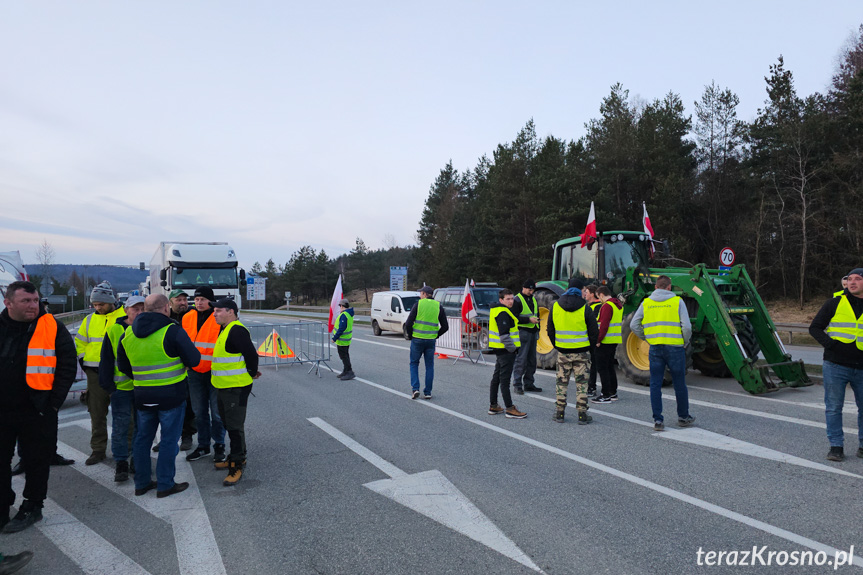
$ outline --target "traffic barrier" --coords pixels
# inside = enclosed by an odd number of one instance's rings
[[[331,360],[331,345],[326,322],[300,320],[296,323],[255,325],[247,326],[259,356],[259,366],[269,366],[274,365],[277,369],[282,366],[309,365],[308,373],[314,371],[320,378],[320,369],[321,363],[332,371],[327,362]]]
[[[474,363],[480,362],[485,363],[483,352],[488,350],[488,318],[482,317],[474,318],[470,324],[464,322],[461,317],[448,317],[449,330],[437,340],[436,353],[442,358],[454,358],[453,364],[461,358],[465,358]]]

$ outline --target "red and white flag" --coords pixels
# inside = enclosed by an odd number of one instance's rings
[[[340,274],[332,297],[329,313],[328,330],[332,334],[334,327],[334,321],[338,316],[340,312],[339,309],[339,304],[343,296],[341,276]]]
[[[581,247],[585,247],[590,239],[596,239],[597,237],[594,203],[592,201],[591,203],[589,215],[586,227],[581,236]]]
[[[643,201],[643,225],[644,231],[649,237],[652,241],[654,233],[648,214],[646,207],[646,203]],[[653,243],[649,242],[650,255],[652,256],[654,252]]]
[[[461,311],[461,315],[464,322],[470,324],[477,315],[472,299],[469,283],[466,279],[465,291]]]

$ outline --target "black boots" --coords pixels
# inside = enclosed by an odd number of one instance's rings
[[[5,533],[16,533],[21,531],[41,520],[42,520],[42,502],[36,502],[29,500],[24,500],[19,508],[19,510],[15,517],[4,526],[2,532]]]

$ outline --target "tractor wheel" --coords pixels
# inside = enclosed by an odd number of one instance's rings
[[[534,296],[536,300],[539,311],[540,323],[536,352],[537,360],[537,366],[541,368],[555,370],[557,367],[557,359],[558,353],[547,334],[547,326],[549,315],[558,296],[550,290],[543,289],[536,292]]]
[[[725,363],[714,337],[711,347],[693,356],[693,366],[700,370],[702,374],[712,377],[728,378],[734,375]],[[748,357],[757,358],[760,351],[760,347],[752,325],[748,318],[744,316],[734,316],[733,320],[741,343]]]
[[[372,321],[372,326],[373,332],[375,336],[379,336],[383,333],[376,319]]]
[[[624,374],[635,383],[639,385],[649,386],[650,381],[649,364],[648,356],[650,345],[633,333],[630,327],[630,323],[635,312],[632,312],[624,318],[622,328],[622,343],[618,345],[616,356],[619,365]]]
[[[732,318],[738,332],[738,336],[748,357],[753,358],[757,358],[760,352],[760,345],[752,325],[748,317],[744,316],[736,316]]]

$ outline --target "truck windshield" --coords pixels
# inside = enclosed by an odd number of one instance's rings
[[[630,267],[638,267],[644,269],[648,260],[647,251],[644,243],[637,240],[625,240],[605,243],[606,274],[612,273],[616,279],[625,275],[626,269]]]
[[[172,270],[172,288],[185,288],[201,286],[208,286],[212,288],[233,289],[237,289],[238,285],[237,274],[236,268],[180,268],[174,267]]]

